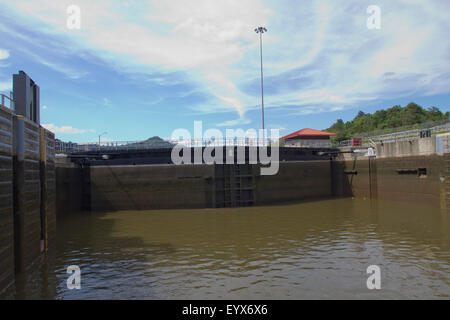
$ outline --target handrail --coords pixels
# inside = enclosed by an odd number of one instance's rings
[[[14,110],[14,101],[12,97],[8,97],[8,96],[4,94],[0,94],[1,96],[1,105],[5,106],[6,107],[8,106],[5,103],[5,99],[8,100],[9,100],[9,108],[12,110]]]
[[[55,148],[57,152],[65,152],[70,153],[77,152],[100,151],[121,151],[134,150],[157,149],[169,149],[177,145],[180,145],[186,147],[209,147],[232,146],[245,146],[250,147],[265,146],[269,146],[278,144],[278,140],[271,139],[243,138],[225,138],[223,139],[186,139],[182,140],[174,139],[162,139],[159,141],[110,141],[98,143],[99,142],[76,143],[57,141],[55,143]]]
[[[450,131],[450,122],[446,123],[438,126],[421,128],[417,129],[398,132],[382,134],[383,135],[368,136],[363,134],[357,135],[363,139],[363,146],[372,146],[375,144],[411,140],[420,139],[420,133],[425,130],[430,130],[431,135],[435,135],[439,133],[448,132]],[[351,146],[351,140],[344,140],[340,142],[340,146]]]

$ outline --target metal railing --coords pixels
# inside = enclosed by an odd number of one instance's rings
[[[233,146],[245,146],[249,147],[266,146],[273,146],[278,145],[279,140],[269,139],[245,138],[225,138],[223,139],[163,139],[156,141],[111,141],[98,143],[98,142],[79,143],[55,142],[55,148],[56,152],[61,153],[95,152],[98,151],[127,151],[153,149],[170,149],[177,145],[180,145],[184,147],[210,147]]]
[[[371,131],[357,133],[353,135],[356,137],[362,137],[360,138],[378,136],[408,131],[419,129],[427,129],[443,125],[449,123],[450,119],[445,120],[431,121],[409,125],[397,127],[380,129]]]
[[[444,135],[442,138],[442,144],[443,150],[441,150],[445,153],[450,153],[450,135]]]
[[[1,96],[1,105],[8,107],[5,103],[5,101],[9,101],[9,108],[12,110],[14,110],[14,100],[11,93],[10,97],[4,94],[0,94]]]
[[[372,136],[367,134],[358,134],[354,136],[362,139],[362,147],[373,147],[377,144],[384,143],[402,141],[407,141],[419,139],[424,132],[429,131],[429,136],[434,136],[440,133],[450,132],[450,121],[439,121],[432,124],[441,123],[440,125],[436,125],[432,127],[428,127],[430,123],[422,125],[420,128],[415,129]],[[339,143],[339,146],[343,147],[347,146],[351,146],[351,139],[347,140],[344,140]]]

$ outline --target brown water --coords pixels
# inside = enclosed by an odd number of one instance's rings
[[[450,213],[436,209],[401,203],[373,202],[366,200],[338,199],[277,206],[222,209],[140,211],[124,211],[105,214],[82,214],[68,217],[58,221],[57,246],[29,272],[20,276],[15,287],[10,289],[2,298],[111,299],[307,299],[345,299],[450,298]],[[67,277],[66,268],[70,265],[78,265],[81,269],[81,290],[69,290],[66,285]],[[366,285],[368,275],[365,271],[369,265],[378,265],[381,269],[381,290],[369,290]]]

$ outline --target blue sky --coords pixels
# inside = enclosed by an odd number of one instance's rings
[[[116,0],[84,1],[33,1],[4,0],[0,5],[0,92],[7,93],[12,86],[12,74],[20,70],[27,72],[41,87],[41,123],[63,140],[81,142],[98,140],[98,135],[106,131],[105,140],[140,140],[153,136],[170,137],[174,129],[183,128],[193,131],[194,120],[202,120],[204,129],[217,128],[225,132],[226,128],[258,129],[261,125],[260,96],[259,38],[253,29],[261,24],[268,29],[263,39],[266,128],[281,128],[281,136],[305,127],[326,129],[338,118],[350,121],[360,110],[371,112],[397,104],[404,105],[413,101],[425,107],[437,106],[443,111],[450,111],[450,21],[448,17],[450,2],[407,0],[389,1],[365,0],[303,1],[261,1],[257,0],[221,1],[120,1]],[[67,28],[67,7],[74,4],[81,8],[81,26],[80,30]],[[369,4],[381,7],[381,29],[368,29],[366,23],[370,15],[366,11]]]

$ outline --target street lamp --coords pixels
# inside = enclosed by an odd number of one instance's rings
[[[268,30],[264,27],[259,27],[255,29],[255,32],[260,35],[260,51],[261,71],[261,97],[262,103],[261,101],[262,109],[262,121],[263,139],[263,144],[264,142],[264,100],[263,81],[263,71],[262,52],[262,34]]]
[[[107,134],[107,132],[104,132],[98,136],[99,138],[99,148],[100,146],[100,139],[102,135]]]

